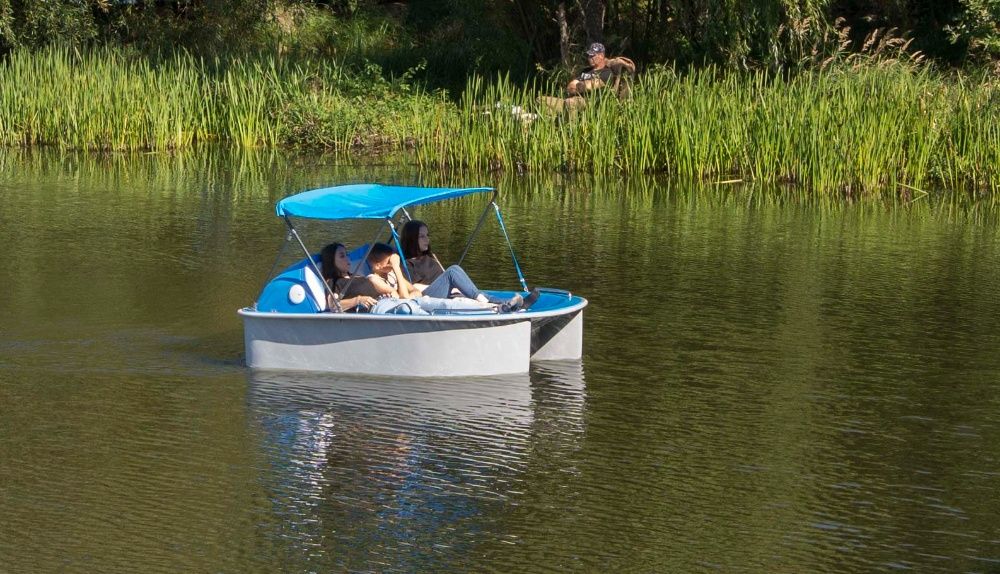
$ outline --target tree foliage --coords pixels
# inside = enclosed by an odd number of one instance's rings
[[[971,56],[978,59],[997,61],[1000,57],[1000,0],[962,0],[963,8],[955,24],[948,29],[954,42],[964,47]]]
[[[153,0],[0,0],[0,49],[37,48],[52,44],[82,45],[96,43],[134,45],[138,48],[160,50],[177,46],[203,52],[222,51],[266,43],[271,20],[276,3],[272,0],[179,0],[168,2]]]
[[[57,41],[73,44],[83,43],[96,38],[97,27],[94,15],[94,10],[101,10],[101,3],[93,2],[54,1],[42,0],[0,0],[0,48],[8,50],[20,47],[37,47]]]
[[[0,0],[0,53],[57,43],[74,45],[101,44],[123,45],[153,53],[180,47],[206,57],[251,50],[273,51],[375,63],[392,75],[419,70],[432,82],[455,85],[474,72],[508,71],[514,77],[527,77],[539,67],[550,69],[583,65],[582,48],[589,41],[603,41],[612,52],[625,54],[644,64],[663,63],[682,67],[714,63],[738,67],[784,68],[819,61],[831,52],[844,49],[844,30],[849,31],[847,49],[861,49],[874,30],[894,29],[894,36],[914,39],[908,47],[941,62],[960,63],[969,57],[984,60],[1000,58],[1000,0],[670,0],[411,0],[394,2],[371,0]]]

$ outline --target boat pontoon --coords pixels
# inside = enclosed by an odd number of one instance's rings
[[[306,256],[268,280],[254,305],[237,311],[244,321],[246,364],[251,368],[284,369],[410,376],[475,376],[527,372],[531,360],[580,359],[582,352],[583,309],[588,301],[561,289],[540,288],[541,295],[531,308],[513,313],[456,311],[414,315],[330,312],[327,303],[330,287],[323,281],[319,257],[310,252],[293,224],[292,217],[326,220],[370,219],[382,221],[375,239],[387,232],[403,260],[395,219],[411,219],[406,208],[478,193],[493,192],[458,262],[462,261],[491,210],[495,214],[504,236],[520,283],[520,290],[488,290],[499,298],[528,293],[528,284],[514,253],[493,188],[434,188],[357,184],[311,190],[279,200],[275,209],[288,228],[282,252],[293,240]],[[371,244],[351,252],[353,273],[361,271]]]

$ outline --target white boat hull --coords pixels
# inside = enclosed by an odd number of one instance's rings
[[[583,309],[574,312],[545,319],[537,319],[532,321],[532,343],[531,360],[574,360],[582,357],[583,325]]]
[[[249,367],[267,369],[289,369],[385,375],[431,377],[457,374],[483,376],[526,372],[529,366],[530,350],[530,321],[492,323],[488,321],[458,322],[430,319],[417,320],[387,316],[360,316],[363,320],[343,320],[344,315],[327,314],[304,317],[289,315],[254,316],[244,313],[246,360]]]
[[[582,356],[583,311],[586,301],[568,308],[542,313],[428,316],[333,313],[308,314],[263,313],[245,309],[239,311],[244,323],[246,366],[258,369],[282,369],[415,377],[464,376],[488,376],[528,372],[531,360],[555,360],[578,359]]]

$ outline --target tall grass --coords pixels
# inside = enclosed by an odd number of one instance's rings
[[[73,149],[106,150],[166,150],[184,148],[208,141],[225,141],[241,147],[275,147],[281,145],[307,145],[346,149],[377,139],[402,139],[415,128],[396,117],[396,108],[443,105],[440,99],[408,89],[396,89],[375,70],[351,74],[327,60],[290,61],[274,57],[206,61],[182,52],[155,63],[122,50],[106,49],[82,52],[65,48],[52,48],[36,52],[16,51],[0,63],[0,145],[50,145]]]
[[[3,63],[0,75],[0,141],[8,145],[50,144],[68,148],[123,149],[147,148],[154,149],[185,147],[197,140],[206,139],[217,131],[211,90],[200,70],[202,64],[189,58],[178,57],[156,69],[145,61],[127,58],[124,53],[108,51],[96,56],[85,57],[67,49],[53,49],[38,53],[14,52]]]
[[[462,165],[474,168],[499,166],[575,170],[593,173],[658,172],[689,180],[714,181],[740,179],[762,182],[795,183],[815,192],[853,195],[893,193],[911,197],[936,187],[998,191],[1000,184],[1000,89],[995,83],[946,78],[927,69],[889,62],[809,72],[786,78],[759,73],[730,73],[711,68],[683,75],[664,70],[641,75],[629,99],[597,98],[576,114],[549,114],[530,121],[515,113],[494,113],[497,101],[508,111],[512,105],[537,111],[536,97],[542,93],[501,79],[489,86],[474,78],[467,87],[460,120],[450,130],[457,135],[420,154],[425,163]]]
[[[760,72],[733,72],[710,68],[681,75],[662,68],[641,74],[627,100],[604,94],[593,98],[577,113],[552,113],[539,104],[540,95],[559,93],[561,86],[539,80],[526,84],[472,77],[457,103],[416,88],[405,79],[388,80],[374,67],[349,72],[329,60],[290,60],[273,57],[207,62],[182,53],[154,63],[115,49],[81,53],[64,48],[34,52],[14,52],[0,64],[0,144],[11,146],[54,145],[62,148],[108,150],[171,150],[219,140],[238,147],[307,147],[352,154],[360,150],[413,149],[413,161],[422,166],[518,172],[573,171],[596,174],[660,173],[688,181],[745,181],[795,184],[806,192],[838,196],[885,195],[913,199],[939,188],[1000,192],[1000,87],[993,78],[946,77],[927,68],[893,60],[839,64],[786,77]]]

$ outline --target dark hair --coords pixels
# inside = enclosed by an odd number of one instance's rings
[[[433,255],[430,247],[425,251],[421,251],[419,245],[419,232],[422,227],[427,227],[425,223],[419,220],[412,220],[403,225],[401,236],[401,243],[405,259],[409,259],[425,255]]]
[[[341,276],[336,266],[336,253],[339,248],[344,248],[344,245],[339,243],[332,243],[327,245],[321,250],[320,257],[321,261],[323,278],[333,286]]]
[[[367,258],[369,262],[380,260],[393,254],[396,251],[391,247],[384,243],[374,243],[372,246]]]

